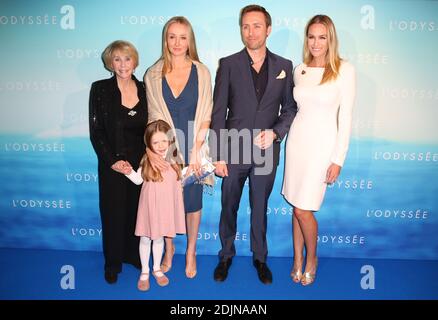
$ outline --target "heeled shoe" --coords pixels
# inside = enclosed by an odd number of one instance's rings
[[[171,270],[172,266],[173,257],[175,253],[175,246],[173,245],[171,250],[171,254],[170,263],[161,263],[160,267],[162,272],[165,273],[166,273]],[[165,256],[167,252],[168,251],[166,251]]]
[[[197,273],[196,262],[196,253],[193,254],[194,264],[194,269],[189,269],[188,266],[187,259],[188,255],[186,252],[186,266],[185,273],[187,278],[191,279],[195,277]]]
[[[302,259],[299,259],[294,256],[293,263],[293,268],[290,274],[290,276],[295,283],[300,283],[303,276],[302,270],[303,266],[303,257],[300,258]],[[300,267],[295,267],[298,265]]]
[[[293,269],[290,274],[291,278],[292,278],[293,282],[298,283],[300,283],[303,276],[303,274],[301,268],[299,269]]]
[[[316,272],[318,264],[318,260],[316,257],[316,262],[315,267],[313,271],[314,272],[304,272],[304,273],[301,280],[301,284],[304,286],[306,286],[312,284],[315,280],[316,276]]]
[[[145,291],[149,290],[150,286],[149,275],[149,273],[141,273],[140,277],[137,284],[137,288],[141,291]],[[147,278],[146,280],[141,280],[141,276],[146,274]]]

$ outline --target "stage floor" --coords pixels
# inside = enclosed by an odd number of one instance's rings
[[[268,264],[273,274],[273,284],[264,286],[258,279],[250,257],[235,257],[226,281],[222,283],[214,282],[213,271],[218,261],[216,256],[197,256],[198,273],[195,279],[187,279],[184,272],[185,256],[175,255],[172,270],[167,274],[171,283],[166,287],[159,287],[152,277],[150,291],[140,292],[136,287],[139,271],[130,265],[125,264],[116,284],[110,285],[105,282],[103,275],[103,257],[101,252],[43,250],[0,248],[0,299],[5,300],[25,299],[52,300],[88,299],[97,300],[117,299],[126,300],[296,300],[360,300],[429,299],[436,300],[438,296],[438,261],[388,260],[329,258],[320,258],[316,281],[310,286],[305,287],[292,281],[289,275],[292,262],[292,258],[268,258]]]

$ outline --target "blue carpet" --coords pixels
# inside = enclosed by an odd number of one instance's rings
[[[141,293],[136,287],[139,271],[130,265],[124,265],[117,283],[112,285],[106,283],[103,276],[103,258],[101,252],[65,251],[0,248],[0,300],[24,299],[87,300],[91,299],[108,300],[116,299],[177,300],[298,300],[332,300],[345,299],[349,300],[438,299],[438,261],[387,260],[320,258],[317,279],[313,285],[306,287],[293,283],[289,275],[292,262],[291,258],[269,258],[268,263],[273,273],[273,285],[263,285],[258,279],[250,257],[235,257],[226,282],[218,283],[213,280],[213,271],[218,261],[216,256],[198,256],[198,276],[193,279],[186,279],[184,271],[185,259],[183,255],[175,255],[172,269],[168,274],[170,285],[166,287],[159,287],[152,277],[150,291]],[[365,275],[360,272],[363,265],[373,266],[375,275],[375,289],[362,289],[361,280]],[[68,264],[74,268],[74,289],[62,289],[61,282],[66,273],[61,273],[61,267]]]

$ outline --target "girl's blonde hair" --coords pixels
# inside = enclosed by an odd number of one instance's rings
[[[169,140],[169,150],[173,150],[173,154],[167,156],[170,158],[171,166],[175,171],[177,175],[177,180],[180,180],[182,176],[181,171],[181,166],[176,163],[173,158],[177,157],[177,151],[175,145],[175,139],[172,132],[170,125],[166,122],[162,120],[156,120],[158,121],[151,122],[146,128],[144,136],[144,140],[145,144],[149,147],[152,152],[154,152],[151,147],[151,143],[153,135],[158,132],[161,132],[171,137]],[[141,160],[140,165],[142,168],[142,176],[145,181],[160,182],[164,181],[160,171],[154,171],[146,152]]]
[[[163,77],[168,73],[172,71],[172,66],[171,62],[172,58],[168,46],[167,39],[168,29],[172,24],[177,23],[184,25],[188,28],[188,35],[189,45],[186,54],[192,61],[200,62],[197,51],[195,37],[192,27],[188,19],[182,16],[175,16],[168,20],[164,26],[162,34],[162,54],[159,60],[163,60],[163,64],[162,75]]]
[[[342,59],[340,57],[338,51],[338,40],[336,30],[333,22],[329,16],[325,15],[316,15],[310,19],[306,26],[305,31],[305,39],[303,49],[303,61],[307,66],[311,62],[313,58],[310,52],[307,41],[310,26],[314,24],[321,24],[325,26],[327,30],[327,35],[328,49],[326,55],[325,70],[320,84],[322,84],[336,79],[338,75]]]

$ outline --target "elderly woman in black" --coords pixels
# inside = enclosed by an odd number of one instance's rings
[[[133,74],[138,64],[138,52],[130,42],[118,40],[113,42],[103,51],[102,58],[106,68],[115,75],[111,78],[94,82],[91,88],[89,106],[89,116],[90,138],[98,159],[99,193],[99,200],[102,228],[103,250],[105,261],[105,280],[109,283],[116,283],[118,274],[122,271],[122,262],[131,264],[141,269],[139,253],[139,238],[134,235],[140,187],[130,182],[124,175],[130,172],[131,168],[137,169],[145,148],[143,137],[147,121],[147,105],[144,86],[142,82],[138,81]]]

